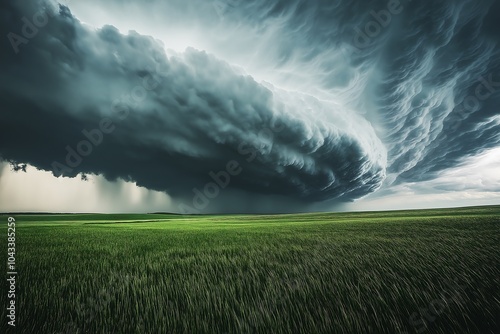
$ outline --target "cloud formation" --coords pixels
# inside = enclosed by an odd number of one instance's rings
[[[133,30],[125,34],[110,24],[95,28],[83,24],[63,5],[41,0],[28,3],[3,1],[1,27],[2,39],[0,94],[3,110],[0,116],[0,156],[7,161],[27,164],[71,178],[81,173],[102,175],[109,180],[123,179],[155,191],[164,191],[180,203],[194,204],[193,197],[210,182],[224,188],[224,194],[211,199],[212,211],[237,211],[249,201],[264,204],[256,198],[269,198],[294,204],[279,206],[279,211],[302,210],[308,204],[326,201],[330,204],[354,200],[397,183],[429,180],[481,152],[499,145],[500,59],[497,13],[500,6],[492,1],[397,2],[375,1],[368,6],[362,1],[324,1],[232,2],[216,6],[206,1],[150,1],[147,6],[137,6],[136,2],[115,0],[99,6],[109,10],[135,11],[131,22],[147,22],[150,12],[152,24],[157,27],[167,13],[171,25],[180,31],[184,27],[196,41],[208,36],[199,49],[172,50],[161,41]],[[250,211],[263,210],[253,205]],[[88,6],[98,6],[89,0]]]

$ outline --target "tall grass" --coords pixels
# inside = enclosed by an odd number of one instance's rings
[[[375,213],[284,215],[278,216],[171,216],[167,215],[17,216],[18,321],[17,333],[398,333],[499,333],[500,207],[462,209],[458,215],[455,210],[441,210]],[[6,331],[6,309],[2,306],[2,333]],[[6,306],[6,293],[2,293],[0,300]],[[5,250],[6,238],[2,238],[0,245]]]

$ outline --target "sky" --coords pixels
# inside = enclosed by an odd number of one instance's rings
[[[97,1],[7,0],[0,3],[0,26],[2,37],[0,53],[0,211],[85,212],[267,213],[323,211],[386,210],[500,204],[500,0],[397,1],[212,0],[121,0]]]

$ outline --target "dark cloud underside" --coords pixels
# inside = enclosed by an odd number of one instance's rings
[[[387,2],[325,1],[232,2],[225,10],[225,24],[259,32],[269,42],[254,48],[268,56],[266,65],[297,82],[305,76],[309,89],[285,90],[275,83],[259,82],[243,70],[214,55],[191,48],[183,52],[166,51],[158,40],[133,31],[125,35],[109,24],[96,30],[84,25],[66,7],[43,1],[22,2],[3,1],[1,5],[1,31],[0,130],[0,155],[4,160],[28,164],[72,178],[80,173],[104,175],[108,180],[125,179],[154,190],[164,191],[180,201],[190,202],[195,187],[201,188],[213,179],[210,174],[228,170],[229,163],[239,171],[231,180],[226,195],[214,200],[217,210],[228,211],[221,202],[230,200],[232,212],[258,196],[283,196],[302,203],[352,201],[379,189],[389,174],[391,182],[430,180],[439,172],[458,165],[462,160],[500,144],[500,69],[498,3],[491,1],[402,1],[390,22],[372,37],[358,35],[375,16],[388,8]],[[7,35],[12,32],[22,36],[23,17],[31,18],[40,9],[51,16],[46,24],[15,53]],[[82,140],[88,140],[82,131],[91,131],[101,126],[109,130],[87,156],[73,166],[66,161],[67,147],[77,150]],[[172,3],[195,16],[197,6],[211,18],[206,2]],[[313,88],[330,96],[314,97]],[[149,4],[162,9],[163,4],[153,1]]]

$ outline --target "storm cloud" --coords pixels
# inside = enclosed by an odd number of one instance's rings
[[[273,198],[279,211],[295,210],[317,202],[338,203],[358,199],[383,187],[389,188],[399,183],[425,181],[500,143],[500,55],[498,27],[499,4],[492,1],[395,2],[327,1],[228,2],[186,1],[161,2],[151,1],[142,6],[130,1],[110,1],[104,9],[135,13],[130,22],[150,20],[157,27],[167,15],[164,25],[187,28],[191,36],[206,36],[208,41],[183,50],[175,50],[143,26],[125,33],[112,25],[94,27],[84,24],[66,6],[44,1],[22,2],[4,1],[1,5],[2,58],[0,88],[0,157],[15,164],[27,164],[61,177],[74,177],[80,174],[103,175],[106,179],[132,181],[148,189],[166,192],[177,201],[205,211],[206,206],[194,201],[198,191],[210,193],[212,211],[236,211],[244,207],[251,211],[271,211],[262,198]],[[248,202],[261,203],[248,209]],[[215,38],[226,33],[227,39]]]

